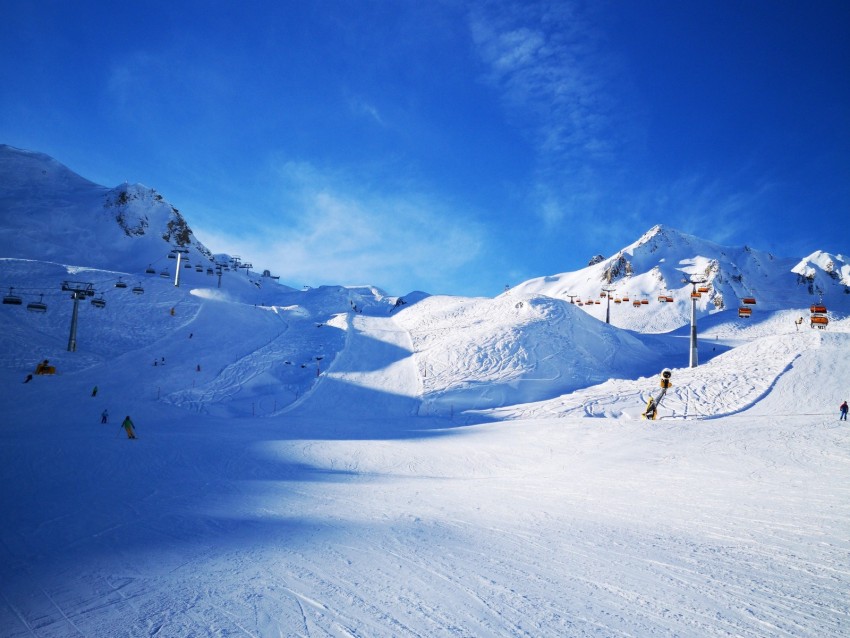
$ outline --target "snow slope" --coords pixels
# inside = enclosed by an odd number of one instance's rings
[[[678,397],[692,396],[691,412],[651,423],[630,418],[535,418],[460,427],[455,420],[409,416],[406,396],[413,387],[400,356],[407,346],[394,318],[351,315],[348,342],[326,375],[299,405],[275,417],[209,416],[135,393],[139,369],[109,362],[21,385],[19,374],[1,370],[3,387],[16,389],[0,433],[0,478],[3,484],[0,532],[0,625],[3,636],[317,636],[818,636],[847,634],[850,609],[846,595],[850,577],[850,461],[847,426],[838,427],[835,408],[850,372],[847,330],[783,335],[737,348],[691,373],[673,371]],[[174,342],[165,367],[187,358],[199,335]],[[730,374],[742,391],[707,395],[711,378]],[[128,442],[117,425],[126,412],[133,416],[140,439]],[[378,379],[395,366],[391,391],[376,401]],[[366,405],[389,409],[382,419],[359,410]],[[98,423],[102,408],[112,408],[111,424]],[[773,355],[762,370],[741,369]]]
[[[5,408],[0,433],[0,637],[92,636],[495,636],[850,636],[850,475],[849,426],[837,421],[837,405],[850,396],[850,320],[846,317],[844,257],[817,253],[781,272],[767,258],[745,250],[734,258],[761,263],[739,268],[741,287],[756,273],[768,280],[791,278],[746,321],[727,311],[700,314],[699,368],[687,368],[687,331],[669,305],[646,308],[646,333],[606,325],[546,287],[511,290],[495,299],[466,299],[413,293],[400,302],[371,286],[294,290],[246,269],[224,270],[221,278],[185,268],[180,288],[160,275],[170,243],[147,234],[113,242],[120,221],[79,204],[97,188],[41,155],[0,166],[0,175],[25,177],[0,181],[2,219],[50,208],[22,204],[66,200],[77,215],[89,214],[83,235],[71,224],[14,227],[0,242],[20,242],[22,253],[0,252],[0,287],[23,297],[22,306],[0,305],[0,385]],[[631,281],[650,284],[653,271],[669,281],[706,251],[665,229],[633,244]],[[61,286],[68,280],[90,283],[106,307],[80,302],[76,352],[67,352],[72,302]],[[830,326],[823,332],[795,324],[819,289],[830,307]],[[658,372],[669,365],[673,383],[656,422],[639,419],[648,395],[658,391]],[[162,229],[151,210],[161,203],[149,190],[132,190],[124,209]],[[58,373],[23,381],[44,358]],[[126,414],[134,420],[139,439],[128,441],[119,425]],[[42,299],[46,313],[26,312],[26,303]],[[156,254],[162,261],[152,276],[144,271]],[[717,275],[729,274],[719,258]]]

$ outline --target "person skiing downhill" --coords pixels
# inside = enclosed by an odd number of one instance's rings
[[[847,421],[848,409],[848,405],[847,401],[844,401],[840,406],[840,420]]]
[[[134,425],[128,414],[122,424],[122,425],[127,433],[128,439],[136,439],[134,429]]]

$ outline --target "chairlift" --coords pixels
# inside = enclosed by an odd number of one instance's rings
[[[145,269],[146,274],[156,274],[156,271],[150,264],[146,270]]]
[[[4,296],[3,301],[3,305],[22,305],[22,298],[19,296],[13,294],[14,287],[10,287],[8,295]]]
[[[47,308],[46,304],[43,303],[43,294],[41,294],[38,302],[34,301],[27,304],[27,310],[35,312],[46,312]]]
[[[642,304],[641,300],[637,300],[637,299],[632,302],[633,303],[633,307],[640,307]]]
[[[702,293],[709,293],[710,290],[708,286],[701,286],[697,288],[697,292]]]
[[[172,252],[174,251],[170,252],[169,253],[167,257],[170,259],[176,259],[176,252]]]
[[[690,296],[693,299],[700,299],[702,295],[701,294],[699,291],[695,291],[691,293]]]
[[[821,304],[815,304],[811,306],[810,311],[813,314],[826,314],[827,310],[826,306]]]
[[[184,268],[191,269],[192,267],[191,263],[187,261],[186,261],[184,265]]]
[[[619,298],[615,298],[614,301],[615,304],[619,304],[622,303],[622,300]]]
[[[643,299],[639,302],[643,305],[647,305],[649,304],[649,300],[647,299]]]
[[[93,299],[91,300],[91,304],[95,307],[101,309],[105,307],[106,303],[106,302],[103,298],[102,293],[101,296]]]
[[[667,301],[667,296],[665,295],[659,295],[658,297],[658,301],[662,303],[668,302]]]
[[[214,275],[214,272],[212,268],[207,268],[206,270],[206,274],[210,276]]]
[[[119,277],[119,280],[114,284],[115,288],[127,288],[127,284]]]
[[[197,273],[202,273],[204,269],[203,268],[201,265],[196,265],[195,269]]]
[[[744,306],[745,307],[740,307],[738,313],[739,318],[749,318],[752,314],[752,309]]]
[[[811,327],[816,327],[820,329],[825,329],[829,322],[829,320],[826,316],[820,315],[813,315],[811,318]]]
[[[623,302],[629,302],[630,300],[630,299],[628,295],[624,295],[622,299]]]
[[[753,297],[745,297],[742,299],[742,303],[746,305],[755,305],[757,300]]]
[[[170,278],[170,274],[168,270],[167,269],[163,269],[160,273],[160,277],[165,278]]]
[[[139,294],[139,295],[144,293],[144,289],[141,285],[140,282],[138,285],[132,288],[132,292],[135,294]]]

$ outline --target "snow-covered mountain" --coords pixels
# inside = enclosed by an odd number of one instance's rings
[[[83,178],[47,155],[0,145],[0,256],[58,262],[133,273],[141,272],[152,264],[158,264],[161,269],[168,264],[164,260],[172,248],[186,249],[189,262],[205,267],[212,266],[213,254],[195,238],[184,216],[153,189],[139,184],[125,184],[110,188],[97,185]]]
[[[0,391],[4,407],[0,430],[0,633],[3,638],[69,636],[485,636],[835,636],[847,634],[849,463],[846,426],[836,420],[850,374],[847,258],[817,252],[800,261],[718,246],[659,226],[619,253],[580,271],[529,281],[491,300],[411,293],[399,299],[371,286],[295,290],[245,267],[207,275],[209,251],[195,241],[184,218],[149,188],[96,186],[45,156],[0,148],[0,294],[22,302],[0,304]],[[700,298],[700,366],[689,369],[684,323],[691,298],[681,276],[702,273],[711,290]],[[672,368],[672,384],[654,422],[639,418],[664,366]],[[795,322],[814,298],[829,304],[830,325],[822,331]],[[192,251],[179,288],[159,271],[176,267],[167,254],[176,245]],[[97,295],[76,305],[60,284],[66,280],[90,283]],[[615,285],[611,326],[600,320],[599,291]],[[745,294],[757,297],[752,318],[739,320],[735,308]],[[139,438],[129,441],[120,425],[127,414]],[[56,374],[34,375],[36,365],[47,358]],[[77,325],[75,352],[67,348],[72,325]],[[627,307],[625,295],[650,302]]]
[[[690,321],[692,286],[688,281],[703,281],[706,290],[696,302],[699,315],[723,313],[734,316],[747,298],[755,299],[752,318],[757,320],[760,312],[787,309],[804,309],[813,303],[822,302],[842,313],[850,312],[850,260],[842,255],[832,255],[819,251],[805,258],[780,258],[747,246],[738,248],[722,246],[658,224],[635,242],[607,258],[595,258],[589,266],[578,271],[536,278],[517,285],[508,294],[541,294],[560,299],[573,299],[586,312],[603,321],[610,307],[605,290],[611,290],[610,321],[613,325],[642,332],[668,332]]]
[[[713,317],[705,326],[734,325],[737,331],[756,327],[781,311],[796,320],[812,301],[824,300],[836,317],[846,312],[850,298],[850,267],[844,257],[818,252],[804,259],[781,259],[748,247],[728,248],[658,225],[610,258],[597,257],[585,270],[530,280],[491,300],[409,294],[400,305],[377,288],[327,287],[299,292],[247,268],[224,268],[221,280],[213,273],[214,260],[227,263],[226,255],[215,255],[195,239],[185,217],[153,190],[139,185],[122,185],[111,189],[93,184],[47,156],[0,145],[0,257],[4,257],[0,285],[28,299],[47,302],[52,311],[38,321],[54,345],[50,355],[64,360],[64,320],[52,310],[70,310],[59,285],[64,279],[85,279],[109,306],[106,320],[84,354],[73,357],[66,364],[76,370],[89,357],[124,357],[141,340],[183,324],[183,318],[159,327],[156,318],[163,308],[182,307],[181,317],[233,302],[269,309],[288,324],[287,337],[271,336],[261,357],[248,344],[254,336],[242,329],[254,321],[247,316],[231,324],[216,320],[216,328],[227,341],[245,341],[244,350],[253,354],[241,361],[218,361],[222,373],[205,384],[181,389],[179,381],[165,400],[197,410],[226,414],[247,402],[245,378],[263,377],[266,381],[251,386],[255,402],[269,396],[275,411],[293,404],[313,386],[313,380],[296,372],[295,360],[321,356],[328,367],[345,348],[352,310],[374,317],[394,312],[395,321],[409,334],[407,349],[416,356],[418,380],[410,391],[418,398],[410,411],[435,414],[467,409],[487,409],[552,398],[608,379],[648,375],[663,367],[687,365],[687,353],[675,335],[652,337],[649,333],[668,333],[689,322],[692,287],[682,279],[701,277],[707,290],[697,302],[700,315]],[[175,290],[171,284],[176,263],[168,257],[175,246],[188,249],[182,273],[184,290]],[[7,333],[24,340],[32,324],[19,318],[7,326]],[[747,296],[757,299],[752,318],[738,319],[737,310]],[[115,288],[121,280],[147,292],[135,297]],[[705,361],[725,350],[716,343],[700,356]],[[711,334],[728,334],[728,326]],[[611,326],[602,322],[610,311]],[[611,299],[599,296],[607,288]],[[91,326],[82,323],[82,336]],[[316,324],[326,329],[314,334]]]

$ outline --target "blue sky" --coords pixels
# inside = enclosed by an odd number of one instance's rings
[[[396,295],[418,289],[443,294],[494,295],[524,279],[583,268],[594,254],[611,255],[659,222],[729,246],[746,244],[784,256],[804,256],[817,249],[847,254],[850,216],[850,2],[762,0],[535,2],[374,1],[318,2],[158,2],[126,3],[5,0],[0,31],[0,143],[48,153],[88,179],[109,186],[135,181],[155,188],[184,213],[197,235],[211,250],[239,255],[293,285],[374,284]]]

